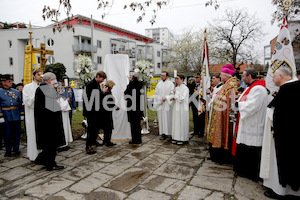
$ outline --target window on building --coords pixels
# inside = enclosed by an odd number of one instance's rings
[[[10,40],[8,40],[9,49],[13,48],[12,47],[12,41]]]
[[[54,40],[50,38],[49,38],[47,42],[48,46],[53,46],[54,44]]]
[[[88,44],[91,44],[91,40],[87,40]]]
[[[161,67],[161,63],[157,63],[157,68],[160,68]]]
[[[102,64],[102,57],[101,56],[97,56],[97,64]]]
[[[13,58],[11,57],[9,57],[9,65],[12,66],[13,66]]]
[[[98,40],[97,41],[97,48],[102,48],[102,41]]]
[[[161,56],[161,52],[159,51],[157,51],[157,57],[160,57]]]
[[[84,39],[81,39],[81,43],[84,44]]]
[[[49,56],[48,61],[50,64],[54,64],[55,61],[54,56]]]

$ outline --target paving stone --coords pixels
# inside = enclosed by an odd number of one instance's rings
[[[49,181],[50,180],[46,177],[42,178],[38,177],[35,177],[33,174],[32,176],[26,177],[22,179],[19,179],[6,187],[5,190],[5,195],[9,197],[12,197],[25,192],[27,189],[43,184]]]
[[[63,197],[67,200],[83,200],[84,196],[83,194],[79,194],[65,190],[63,190],[59,192],[54,195],[54,197]]]
[[[171,156],[162,154],[154,153],[153,153],[146,158],[136,164],[135,166],[141,168],[149,170],[149,171],[154,170],[163,164],[169,157]]]
[[[124,192],[128,192],[132,190],[134,188],[143,180],[148,176],[150,172],[149,171],[138,168],[131,168],[118,176],[107,184],[105,186],[112,189]]]
[[[139,159],[124,156],[122,159],[116,161],[102,169],[101,170],[102,173],[105,173],[111,175],[117,175],[119,174],[133,165],[139,161]]]
[[[227,178],[233,178],[234,176],[234,171],[230,167],[229,170],[226,166],[224,169],[224,166],[215,164],[208,164],[204,163],[199,169],[196,174],[197,175],[207,176],[210,177]]]
[[[178,192],[185,186],[186,182],[185,182],[181,180],[173,179],[156,175],[151,175],[145,180],[141,186],[147,189],[158,191],[170,194],[175,194]]]
[[[85,177],[99,170],[107,165],[107,163],[102,163],[95,161],[91,161],[86,163],[85,164],[75,168],[63,174],[62,177],[64,177],[70,180],[72,180],[76,181]]]
[[[179,150],[176,148],[171,148],[163,146],[161,146],[154,152],[156,153],[168,155],[172,155],[174,154]]]
[[[147,157],[148,156],[158,148],[158,146],[152,145],[144,145],[135,150],[131,152],[128,156],[131,156],[141,160]]]
[[[21,178],[21,177],[31,173],[33,172],[32,170],[24,168],[25,167],[18,167],[11,169],[5,172],[3,172],[0,174],[0,178],[4,179],[8,181],[9,181]]]
[[[54,178],[48,182],[31,188],[25,191],[25,194],[30,196],[39,197],[45,199],[50,196],[71,185],[73,182],[69,180],[62,178],[57,177],[55,178]]]
[[[20,196],[13,199],[16,200],[40,200],[37,198],[24,196]],[[2,198],[0,199],[2,200]]]
[[[102,156],[101,157],[99,160],[102,162],[113,162],[120,159],[126,155],[127,154],[131,152],[131,150],[129,149],[114,149],[111,151],[106,153]]]
[[[70,191],[71,190],[77,193],[88,193],[95,189],[100,187],[101,186],[113,177],[99,172],[96,172],[81,180],[75,184],[70,187]]]
[[[156,170],[155,169],[154,174],[160,175],[164,176],[178,179],[182,180],[186,180],[191,178],[193,175],[195,170],[194,169],[190,167],[185,167],[185,166],[170,164],[166,163],[164,164]]]
[[[220,192],[213,192],[213,193],[204,199],[205,200],[224,200],[225,198],[224,199],[224,194]],[[242,199],[237,199],[240,200],[244,200]]]
[[[90,193],[85,196],[85,200],[122,200],[128,196],[123,193],[112,190],[111,190],[104,188],[99,188],[93,192]]]
[[[213,192],[210,190],[200,188],[192,186],[186,186],[180,194],[178,198],[178,200],[190,200],[203,199],[205,198]]]
[[[131,194],[127,199],[128,200],[142,200],[140,199],[147,200],[170,200],[171,198],[171,197],[165,194],[159,192],[149,191],[151,190],[147,190],[141,189],[143,190],[140,190]]]
[[[28,164],[32,161],[27,160],[29,159],[23,158],[17,158],[8,162],[7,162],[0,164],[5,167],[12,168],[26,164]]]
[[[199,175],[198,176],[194,176],[190,183],[191,185],[196,186],[207,189],[222,191],[222,192],[229,193],[233,190],[232,189],[233,178],[227,178],[211,177]]]
[[[189,167],[195,167],[200,166],[203,160],[203,159],[200,158],[200,156],[196,155],[180,154],[178,154],[178,152],[172,156],[167,162],[167,163],[176,164]]]
[[[266,191],[261,184],[262,183],[255,182],[249,179],[241,177],[237,177],[236,182],[234,188],[235,191],[238,195],[235,196],[242,196],[246,197],[250,199],[255,199],[266,200],[269,198],[265,197],[264,192]],[[247,190],[244,189],[247,188]]]
[[[0,173],[1,173],[10,169],[11,168],[0,166]]]
[[[62,164],[70,166],[78,166],[87,162],[90,160],[94,159],[93,155],[83,154],[78,154],[74,156],[66,159],[61,162],[60,164]]]

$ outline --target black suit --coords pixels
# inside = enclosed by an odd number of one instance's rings
[[[84,96],[84,109],[83,114],[87,119],[87,125],[88,123],[87,132],[87,139],[86,144],[87,148],[89,146],[96,145],[96,140],[99,133],[99,129],[101,128],[101,118],[100,120],[101,114],[102,98],[104,96],[99,84],[94,78],[93,80],[87,83],[86,86]]]
[[[127,111],[128,119],[129,123],[130,121],[132,138],[132,143],[140,143],[142,142],[141,137],[141,127],[140,122],[143,116],[143,109],[141,109],[141,104],[140,100],[141,92],[143,85],[142,83],[135,79],[128,84],[126,89],[124,93],[125,95],[129,95],[134,97],[134,90],[136,93],[136,97],[132,100],[128,98],[126,99],[127,101],[127,108],[131,108],[133,106],[131,105],[136,105],[134,109],[130,109]]]

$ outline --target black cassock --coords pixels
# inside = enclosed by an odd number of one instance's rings
[[[130,121],[131,128],[132,142],[135,143],[141,143],[141,129],[140,120],[142,119],[143,115],[143,109],[141,109],[141,90],[143,86],[143,84],[139,81],[135,79],[129,83],[124,93],[125,95],[129,95],[133,97],[132,99],[128,98],[126,99],[127,101],[127,108],[133,107],[132,106],[132,104],[136,106],[134,110],[130,109],[127,111],[128,119],[129,123]]]
[[[293,81],[285,84],[281,86],[277,94],[269,105],[269,107],[274,107],[273,126],[274,130],[274,134],[275,148],[277,160],[278,168],[279,182],[284,188],[286,185],[290,185],[292,189],[296,191],[299,190],[300,184],[300,163],[298,159],[300,152],[300,140],[299,119],[297,116],[300,112],[300,108],[299,104],[300,100],[300,81]]]
[[[38,156],[36,160],[37,163],[52,167],[56,165],[55,161],[56,151],[57,147],[65,145],[65,140],[63,126],[62,115],[60,106],[57,101],[60,97],[56,90],[51,86],[47,85],[46,83],[42,82],[39,88],[37,88],[35,95],[34,113],[35,117],[35,126],[36,134],[37,148],[43,150]]]

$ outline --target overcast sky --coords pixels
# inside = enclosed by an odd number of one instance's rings
[[[208,22],[221,15],[222,15],[227,8],[232,8],[247,9],[250,15],[254,14],[265,23],[264,31],[266,35],[258,47],[263,53],[263,46],[268,45],[273,38],[279,33],[279,29],[276,24],[272,25],[270,24],[271,18],[271,14],[275,11],[276,7],[271,4],[271,0],[218,0],[220,3],[220,7],[217,11],[212,7],[205,7],[204,3],[208,0],[170,0],[170,4],[159,11],[156,22],[152,27],[149,21],[151,18],[152,12],[148,11],[142,22],[136,24],[136,20],[140,13],[131,12],[129,9],[123,10],[124,4],[130,2],[130,0],[114,0],[114,4],[107,16],[102,20],[101,15],[101,11],[97,9],[98,0],[71,0],[72,8],[71,12],[75,15],[79,14],[90,17],[92,13],[94,19],[120,27],[145,35],[145,28],[167,27],[174,34],[180,34],[185,28],[192,28],[193,31],[197,31],[206,27]],[[0,21],[9,23],[18,22],[25,22],[27,25],[30,19],[33,25],[41,26],[45,26],[52,23],[51,20],[43,21],[42,16],[42,10],[45,4],[57,9],[59,0],[0,0]],[[59,20],[62,20],[65,16],[63,13]]]

